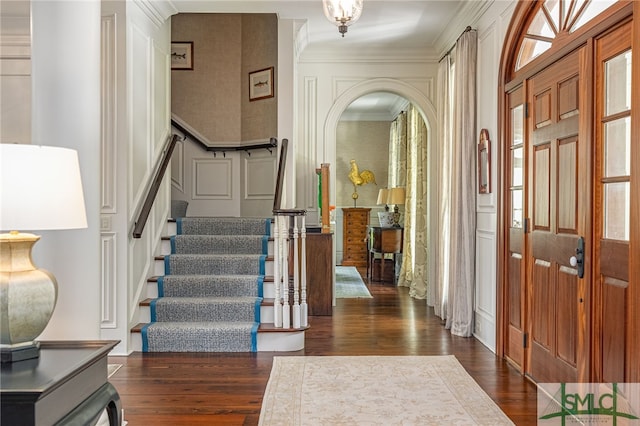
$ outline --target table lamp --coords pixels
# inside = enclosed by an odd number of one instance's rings
[[[378,195],[377,201],[377,205],[385,205],[385,212],[378,212],[379,223],[381,227],[391,227],[393,223],[393,212],[390,212],[387,202],[389,190],[385,188],[379,190]]]
[[[40,237],[30,233],[23,233],[18,230],[53,230],[87,228],[87,221],[77,151],[67,148],[17,144],[0,144],[0,230],[11,232],[0,234],[0,356],[2,364],[39,357],[39,343],[35,340],[46,327],[53,313],[57,297],[57,285],[55,277],[49,272],[38,268],[33,264],[31,250]]]
[[[405,188],[401,187],[390,188],[387,200],[387,204],[391,204],[395,205],[394,207],[393,220],[393,227],[400,227],[400,220],[399,205],[405,203]]]

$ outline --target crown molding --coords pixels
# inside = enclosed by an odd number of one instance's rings
[[[134,3],[137,4],[141,11],[158,27],[162,26],[170,16],[178,13],[178,9],[171,0],[133,0]]]
[[[455,13],[455,25],[448,25],[439,37],[435,40],[434,45],[438,54],[438,61],[448,51],[454,46],[457,40],[464,31],[467,26],[474,26],[495,0],[477,0],[473,1],[467,1],[462,4]]]

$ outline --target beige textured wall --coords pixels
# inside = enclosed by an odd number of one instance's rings
[[[352,192],[354,187],[348,177],[350,169],[350,160],[355,159],[360,171],[367,169],[374,173],[377,185],[369,184],[359,186],[357,190],[359,196],[357,202],[357,207],[376,207],[378,189],[387,187],[388,167],[388,147],[390,126],[391,122],[387,121],[341,121],[337,126],[336,167],[336,196],[337,208],[344,207],[353,207]]]
[[[211,141],[218,144],[232,144],[275,136],[277,127],[276,98],[248,103],[248,72],[277,65],[277,20],[274,14],[177,14],[172,17],[172,41],[194,41],[194,70],[172,70],[172,111]]]
[[[249,102],[248,73],[274,66],[274,84],[277,78],[276,74],[277,56],[277,17],[272,14],[265,15],[259,14],[243,14],[242,19],[242,93],[241,99],[242,123],[242,141],[249,141],[268,138],[277,136],[277,97],[275,93],[276,87],[274,87],[274,97]]]

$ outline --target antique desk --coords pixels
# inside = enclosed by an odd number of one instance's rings
[[[402,253],[403,241],[403,233],[404,229],[400,227],[369,227],[368,244],[369,251],[367,265],[367,274],[370,279],[374,281],[374,262],[376,254],[381,254],[379,280],[375,281],[384,281],[385,254],[393,254],[393,280],[395,283],[395,265],[396,255]]]
[[[42,341],[40,345],[40,358],[1,364],[0,391],[0,425],[94,425],[106,408],[111,426],[120,426],[122,422],[120,398],[116,390],[107,380],[107,354],[119,341]]]

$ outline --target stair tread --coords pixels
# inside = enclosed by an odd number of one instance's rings
[[[309,326],[297,328],[276,328],[274,324],[270,323],[261,323],[258,328],[257,332],[274,333],[287,333],[304,331],[310,328]],[[143,327],[150,324],[148,323],[140,323],[132,327],[130,331],[133,333],[140,333]]]
[[[271,275],[265,275],[263,278],[263,283],[268,282],[274,282],[273,276]],[[161,276],[152,276],[147,279],[148,282],[157,282]],[[228,276],[232,276],[234,275],[230,275]],[[241,276],[243,275],[238,275]]]

